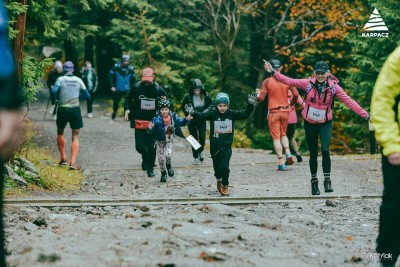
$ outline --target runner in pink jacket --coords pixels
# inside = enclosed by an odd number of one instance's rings
[[[318,186],[317,172],[318,166],[317,158],[318,156],[318,139],[321,138],[322,165],[324,176],[324,184],[325,192],[333,192],[330,176],[331,168],[331,164],[329,148],[332,134],[332,109],[334,98],[336,97],[347,106],[359,115],[369,121],[370,116],[367,111],[361,108],[354,100],[349,97],[339,85],[339,80],[330,73],[328,64],[324,61],[320,61],[315,64],[313,77],[306,79],[292,79],[274,70],[269,62],[265,62],[264,66],[267,72],[273,73],[273,77],[285,84],[296,87],[305,91],[306,95],[304,100],[305,106],[302,112],[307,143],[310,151],[310,160],[309,162],[311,174],[311,189],[312,195],[319,195],[320,193]]]

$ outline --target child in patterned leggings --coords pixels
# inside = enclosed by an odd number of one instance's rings
[[[176,113],[170,111],[170,103],[168,99],[164,97],[165,98],[160,98],[157,102],[158,115],[154,117],[152,122],[149,124],[148,129],[155,137],[156,141],[156,151],[161,171],[161,177],[160,182],[167,182],[167,172],[170,177],[174,176],[174,171],[171,164],[171,156],[173,148],[173,143],[174,135],[176,135],[185,138],[180,127],[188,124],[193,117],[190,115],[183,119],[179,117]]]

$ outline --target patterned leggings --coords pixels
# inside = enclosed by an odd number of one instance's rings
[[[173,143],[171,142],[163,142],[157,141],[156,144],[156,151],[160,167],[161,171],[164,172],[166,171],[166,165],[171,165],[171,156],[173,147]]]

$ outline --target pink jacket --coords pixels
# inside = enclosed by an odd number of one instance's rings
[[[331,107],[335,96],[348,107],[363,118],[368,118],[368,113],[357,104],[354,100],[349,97],[339,85],[339,80],[335,76],[331,75],[328,78],[328,86],[322,93],[320,97],[317,90],[314,86],[316,80],[316,76],[306,79],[292,79],[276,71],[273,76],[279,81],[287,85],[296,87],[306,91],[306,95],[304,100],[305,104],[305,107],[302,112],[303,118],[310,123],[316,124],[317,123],[323,123],[332,120],[332,111]]]
[[[296,124],[298,121],[296,110],[296,108],[294,104],[292,107],[291,105],[291,109],[289,113],[288,124]],[[303,100],[301,96],[298,96],[298,98],[296,102],[298,104],[304,108],[303,104]],[[289,95],[288,93],[289,99],[289,103],[290,103],[293,97],[290,91],[289,90]]]

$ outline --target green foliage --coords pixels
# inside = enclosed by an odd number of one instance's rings
[[[121,9],[125,11],[119,17],[112,20],[111,25],[106,34],[120,47],[122,51],[126,51],[133,55],[134,64],[137,70],[141,70],[144,66],[150,66],[154,68],[157,76],[157,80],[163,85],[169,85],[169,94],[175,98],[180,99],[186,94],[190,79],[198,78],[202,80],[208,90],[212,89],[216,87],[217,78],[213,75],[215,66],[210,57],[212,46],[208,44],[209,33],[202,28],[202,25],[192,19],[185,9],[182,1],[162,1],[158,2],[150,1],[145,1],[135,2],[124,0]]]
[[[37,61],[37,60],[30,56],[25,56],[23,61],[22,80],[22,88],[24,95],[25,100],[28,104],[36,100],[37,90],[43,87],[40,79],[44,76],[44,70],[49,67],[53,65],[53,59],[51,58],[45,59],[41,61]]]
[[[27,6],[15,1],[8,1],[6,5],[6,10],[7,8],[9,18],[8,33],[10,39],[16,38],[15,37],[18,32],[19,31],[14,30],[12,26],[14,25],[16,21],[16,17],[21,14],[22,14],[27,11],[28,7],[29,6]]]
[[[268,130],[269,129],[262,130],[254,129],[252,132],[252,142],[253,146],[251,147],[255,148],[267,150],[273,150],[273,144],[272,139]]]
[[[365,8],[363,9],[365,20],[359,22],[359,27],[360,31],[355,32],[349,35],[346,41],[351,49],[351,59],[348,63],[347,72],[347,76],[344,81],[347,87],[346,92],[353,98],[364,108],[369,111],[370,102],[374,85],[380,70],[387,57],[399,44],[400,30],[397,24],[399,19],[398,10],[400,10],[400,2],[385,0],[380,1],[365,1]],[[366,142],[369,135],[367,123],[356,115],[350,110],[342,105],[338,105],[337,116],[344,118],[344,122],[340,124],[343,129],[343,134],[350,136],[349,146],[353,149],[360,147],[365,147],[368,142]],[[365,38],[361,37],[361,30],[374,8],[377,8],[381,15],[389,30],[389,38]]]

